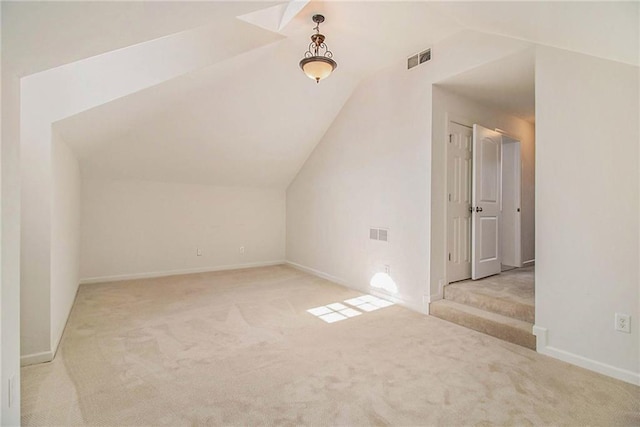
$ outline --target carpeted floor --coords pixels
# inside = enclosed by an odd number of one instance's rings
[[[172,425],[532,425],[640,425],[640,388],[551,359],[526,349],[456,325],[397,306],[353,309],[362,314],[329,324],[306,310],[351,299],[362,294],[284,266],[82,286],[54,362],[22,368],[22,420],[24,425]]]
[[[535,266],[530,267],[516,268],[478,280],[467,280],[453,283],[445,287],[445,289],[455,289],[482,294],[494,299],[504,300],[506,302],[512,302],[531,307],[532,311],[535,305]],[[529,321],[533,322],[533,318]]]

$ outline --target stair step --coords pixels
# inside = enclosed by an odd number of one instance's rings
[[[430,314],[442,319],[495,337],[534,350],[536,349],[536,339],[532,332],[533,324],[528,322],[487,311],[471,306],[448,300],[440,300],[430,304]]]
[[[535,319],[535,308],[532,302],[515,300],[513,295],[506,295],[484,283],[482,287],[473,282],[461,282],[448,285],[444,289],[444,299],[456,302],[509,317],[521,320],[528,323],[534,323]]]

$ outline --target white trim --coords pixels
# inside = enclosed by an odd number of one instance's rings
[[[640,386],[640,373],[633,372],[578,355],[570,352],[553,347],[547,345],[547,338],[548,332],[546,328],[534,326],[532,331],[537,338],[537,352],[574,365],[617,379],[629,383]]]
[[[444,295],[443,292],[437,292],[439,293],[432,294],[429,296],[429,300],[428,303],[430,303],[438,301],[444,299]]]
[[[307,273],[330,281],[350,289],[362,292],[366,292],[375,296],[390,300],[396,304],[417,312],[424,314],[426,314],[424,309],[418,304],[417,305],[409,302],[400,295],[392,295],[376,288],[368,287],[368,285],[365,289],[355,286],[354,286],[345,280],[321,271],[288,260],[284,263],[294,268]]]
[[[176,270],[171,270],[155,272],[139,273],[120,275],[93,277],[80,279],[80,284],[91,284],[118,281],[162,277],[187,274],[212,272],[230,270],[272,266],[285,264],[285,260],[277,260],[275,261],[258,262],[250,263],[197,268]]]
[[[25,366],[37,364],[42,363],[49,362],[53,360],[54,354],[52,351],[46,351],[44,352],[36,353],[20,356],[20,365]]]
[[[535,259],[530,259],[532,260],[525,261],[522,263],[522,267],[532,266],[535,265]]]
[[[545,348],[547,345],[547,329],[545,328],[534,325],[533,328],[532,332],[536,337],[536,348],[539,349]]]
[[[51,360],[53,360],[58,351],[59,345],[61,341],[69,321],[70,315],[76,302],[79,290],[80,283],[78,283],[72,304],[71,304],[67,313],[65,323],[59,336],[52,340],[52,356]]]
[[[415,304],[410,302],[400,294],[393,295],[380,289],[369,287],[369,294],[385,299],[389,300],[395,303],[395,304],[423,314],[428,314],[428,303],[426,308],[419,304]]]
[[[357,289],[349,285],[346,280],[328,274],[312,268],[288,260],[284,262],[290,266],[294,268],[305,272],[321,278],[325,279],[348,288],[355,289],[361,291],[363,289]]]

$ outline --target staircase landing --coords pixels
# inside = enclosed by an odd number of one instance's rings
[[[450,284],[444,288],[444,299],[430,304],[430,314],[435,316],[458,324],[534,350],[536,346],[536,341],[532,331],[535,313],[534,276],[534,266],[507,271],[500,274],[476,281],[469,280]]]

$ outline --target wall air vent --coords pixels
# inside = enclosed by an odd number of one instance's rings
[[[419,63],[422,64],[425,62],[429,61],[431,58],[431,49],[427,49],[419,54]]]
[[[370,231],[370,239],[374,240],[378,240],[378,231],[380,230],[373,228],[371,228]]]
[[[387,242],[388,240],[388,229],[378,228],[370,228],[370,239],[375,240],[383,241]]]
[[[408,58],[407,63],[407,69],[410,69],[416,67],[418,64],[419,66],[419,57],[417,54]]]
[[[408,58],[407,63],[407,69],[411,69],[428,61],[431,60],[431,50],[430,48],[423,51]]]

